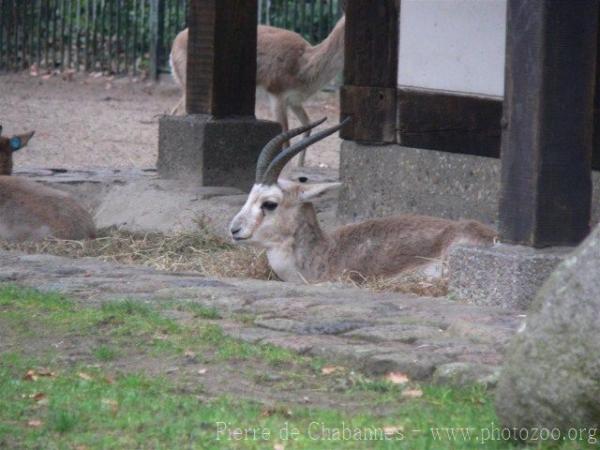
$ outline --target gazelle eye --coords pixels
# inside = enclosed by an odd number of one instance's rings
[[[261,206],[262,209],[265,209],[269,211],[272,211],[276,209],[278,205],[277,203],[269,201],[265,201]]]
[[[302,183],[306,183],[308,180],[309,179],[305,176],[300,176],[298,179],[299,182]]]

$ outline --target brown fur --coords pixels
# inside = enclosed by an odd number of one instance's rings
[[[257,30],[257,74],[256,81],[257,87],[263,88],[269,96],[272,113],[276,121],[281,124],[283,131],[288,131],[287,108],[291,109],[304,126],[311,122],[301,103],[314,94],[342,70],[344,58],[345,17],[342,17],[330,35],[320,44],[313,46],[297,33],[279,28],[261,25]],[[170,58],[173,76],[184,92],[181,99],[171,113],[185,112],[185,98],[188,30],[186,29],[177,35],[173,43]]]
[[[363,277],[388,277],[423,266],[445,257],[452,246],[459,243],[474,245],[488,245],[494,242],[496,232],[480,223],[473,221],[456,221],[420,215],[401,215],[378,219],[374,219],[355,224],[340,227],[328,235],[321,230],[318,224],[313,204],[303,204],[299,210],[298,220],[299,226],[294,235],[294,259],[304,278],[312,281],[335,280],[344,275]],[[307,253],[306,248],[312,249]]]
[[[30,240],[38,240],[50,237],[73,240],[95,237],[95,229],[92,217],[69,195],[63,192],[43,186],[38,183],[19,177],[8,176],[12,173],[12,151],[9,146],[9,139],[5,137],[0,137],[0,239],[16,242]]]

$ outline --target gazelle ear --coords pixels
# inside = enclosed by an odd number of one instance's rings
[[[28,142],[34,134],[33,130],[32,132],[27,133],[19,135],[16,135],[10,138],[9,143],[10,147],[13,152],[17,151],[26,146]]]
[[[315,199],[321,196],[327,192],[331,190],[339,189],[343,183],[336,182],[331,183],[306,184],[301,184],[298,186],[299,192],[299,197],[300,201],[305,202]]]

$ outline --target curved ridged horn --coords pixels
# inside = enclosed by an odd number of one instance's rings
[[[261,182],[262,184],[269,185],[275,184],[281,172],[287,163],[297,154],[311,145],[323,139],[336,132],[343,127],[350,121],[350,116],[340,123],[334,126],[319,132],[309,137],[305,138],[283,151],[275,157],[268,167]]]
[[[262,180],[266,170],[273,159],[281,149],[281,146],[292,138],[301,134],[323,123],[327,119],[326,117],[317,121],[301,127],[296,128],[280,134],[275,137],[264,146],[258,158],[256,169],[256,182],[259,184]]]

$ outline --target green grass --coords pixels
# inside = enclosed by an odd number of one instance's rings
[[[218,320],[222,318],[222,317],[216,308],[212,307],[208,307],[192,303],[188,303],[184,308],[188,310],[193,313],[195,317],[203,318],[210,320]]]
[[[401,386],[355,374],[353,383],[332,394],[327,376],[319,373],[324,361],[301,357],[278,347],[250,345],[227,337],[213,320],[183,326],[163,316],[159,310],[130,301],[112,302],[97,308],[82,306],[60,296],[10,287],[0,288],[0,327],[20,325],[11,329],[11,337],[31,341],[40,340],[54,332],[73,340],[101,336],[103,343],[92,347],[90,357],[66,364],[56,358],[56,350],[26,354],[13,348],[0,354],[0,448],[120,449],[125,448],[164,449],[273,449],[276,444],[283,444],[286,449],[429,449],[508,448],[508,442],[497,440],[481,445],[480,438],[498,421],[494,413],[492,396],[481,387],[462,390],[422,385],[423,397],[403,399]],[[127,359],[131,350],[159,358],[181,357],[185,348],[201,354],[211,352],[206,361],[217,366],[226,360],[234,371],[242,370],[246,362],[261,361],[269,367],[279,368],[282,375],[289,366],[298,372],[288,378],[296,383],[309,376],[322,383],[313,396],[328,395],[342,402],[351,398],[366,398],[363,406],[351,409],[311,407],[300,402],[276,404],[270,407],[235,396],[206,397],[200,378],[183,388],[177,377],[152,376],[146,373],[113,370],[112,365],[120,358]],[[559,448],[581,448],[580,441]],[[454,438],[447,436],[449,426],[456,428]],[[218,375],[224,379],[232,375],[226,372]],[[386,440],[383,433],[385,428],[390,434]],[[472,437],[465,436],[467,427]]]
[[[93,351],[93,355],[100,361],[111,361],[115,359],[119,356],[119,352],[113,348],[109,346],[105,345],[100,345]]]

